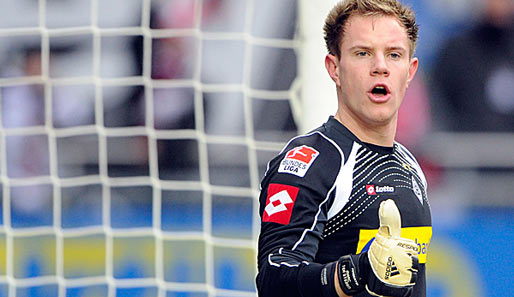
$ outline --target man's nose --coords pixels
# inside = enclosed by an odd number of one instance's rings
[[[387,63],[385,57],[382,55],[375,55],[374,57],[373,64],[371,70],[371,75],[374,76],[379,75],[383,75],[387,76],[389,75],[389,71]]]

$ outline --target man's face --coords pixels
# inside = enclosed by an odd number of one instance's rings
[[[419,64],[416,58],[410,58],[410,45],[406,30],[393,16],[364,16],[354,15],[348,19],[342,40],[340,58],[331,55],[327,56],[326,65],[330,75],[338,87],[339,97],[339,115],[344,118],[344,123],[349,121],[360,126],[373,127],[387,125],[396,120],[397,112],[405,94],[408,84],[412,80]]]

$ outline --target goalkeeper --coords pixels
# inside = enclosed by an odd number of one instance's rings
[[[347,0],[337,4],[328,15],[324,27],[325,39],[328,53],[325,59],[325,66],[337,89],[338,110],[321,127],[307,134],[292,139],[278,156],[271,160],[261,184],[260,204],[261,228],[258,245],[258,274],[256,280],[259,297],[400,296],[426,296],[426,277],[425,266],[428,247],[432,233],[430,208],[427,200],[425,176],[414,157],[405,147],[395,141],[398,111],[408,86],[417,71],[418,59],[413,57],[418,31],[413,11],[396,0]]]

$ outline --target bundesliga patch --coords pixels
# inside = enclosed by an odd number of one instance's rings
[[[390,194],[395,192],[395,188],[392,186],[384,185],[384,186],[369,184],[367,185],[366,186],[366,191],[368,195],[369,195]]]
[[[295,175],[303,178],[314,161],[319,155],[318,151],[311,147],[303,145],[292,149],[288,151],[285,157],[281,162],[280,166],[278,170],[279,173],[286,173]]]
[[[266,204],[263,215],[262,220],[264,222],[273,222],[285,225],[289,224],[295,201],[298,194],[299,188],[292,186],[280,184],[269,184],[267,192],[267,197]]]

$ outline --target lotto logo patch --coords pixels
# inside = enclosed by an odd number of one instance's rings
[[[368,194],[369,195],[376,195],[376,193],[374,185],[366,185],[366,191]]]
[[[385,185],[386,186],[382,186],[370,184],[368,185],[366,185],[366,191],[368,195],[386,194],[395,192],[395,188],[393,186],[389,186]]]
[[[273,222],[285,225],[289,224],[295,201],[298,194],[299,188],[292,186],[280,184],[269,184],[267,192],[267,197],[266,204],[263,215],[262,220],[264,222]]]
[[[278,170],[279,173],[286,173],[295,175],[300,177],[304,177],[310,167],[315,160],[319,155],[318,151],[311,147],[303,145],[292,149],[288,151],[285,157],[282,161]]]

